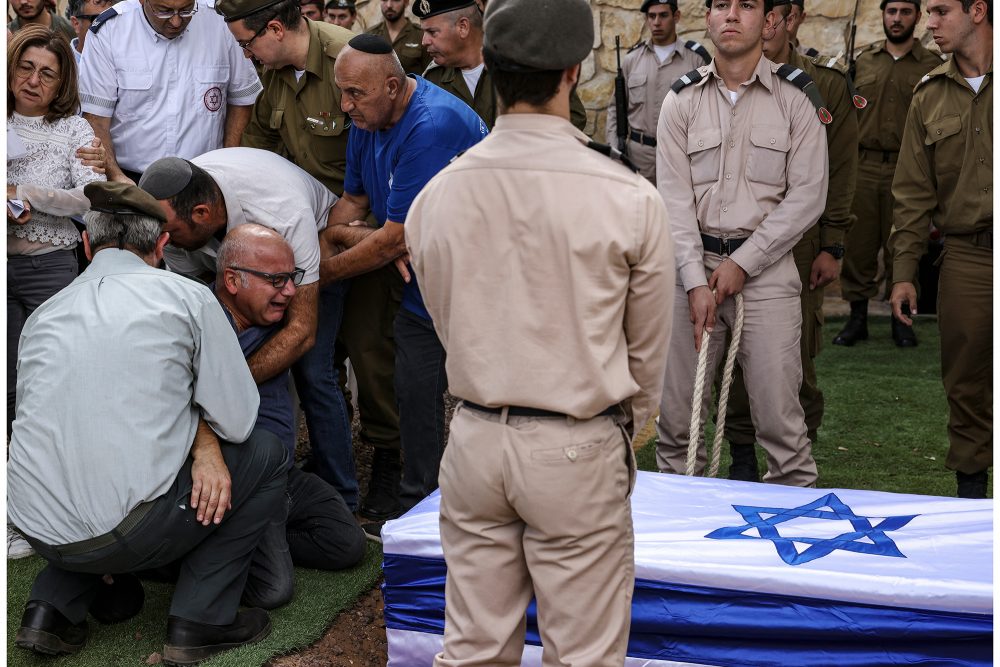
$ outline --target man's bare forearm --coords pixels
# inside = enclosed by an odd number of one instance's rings
[[[368,234],[354,246],[338,254],[322,259],[320,266],[321,284],[353,277],[380,268],[406,254],[406,246],[401,224],[388,220],[383,227]]]
[[[110,134],[110,128],[111,118],[84,112],[83,116],[92,126],[95,135],[100,141],[105,150],[105,173],[108,181],[126,181],[131,180],[125,176],[117,162],[115,150]]]
[[[252,106],[241,106],[227,105],[224,129],[223,144],[224,148],[237,147],[241,145],[241,139],[244,132],[250,121],[251,116]]]
[[[286,370],[313,346],[316,334],[319,285],[316,283],[299,287],[287,311],[285,326],[247,360],[254,381],[259,384]]]

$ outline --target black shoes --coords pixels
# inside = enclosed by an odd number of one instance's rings
[[[393,449],[376,447],[374,451],[371,478],[367,494],[358,511],[359,516],[376,521],[383,521],[396,518],[401,514],[399,499],[401,475],[401,468],[400,451]]]
[[[843,328],[834,338],[832,342],[834,345],[847,346],[853,346],[856,342],[868,339],[867,317],[868,305],[868,300],[850,301],[851,313],[849,319]]]
[[[756,482],[760,482],[760,477],[754,444],[738,444],[730,443],[730,451],[732,459],[728,477],[730,480],[734,480]]]
[[[143,587],[138,577],[133,574],[116,574],[112,576],[113,584],[102,582],[97,595],[91,605],[89,611],[92,616],[102,624],[112,624],[122,622],[136,616],[141,610],[144,604],[145,595]]]
[[[170,665],[193,665],[223,651],[245,645],[255,643],[267,637],[271,629],[268,613],[262,609],[250,608],[239,612],[235,621],[228,625],[209,625],[172,616],[168,617],[167,638],[163,653],[163,663]]]
[[[52,605],[43,601],[33,600],[28,602],[21,620],[21,625],[15,636],[15,645],[40,654],[51,655],[73,654],[79,651],[85,644],[89,632],[86,620],[77,625],[72,623]]]
[[[957,486],[957,496],[960,498],[973,499],[987,499],[988,471],[984,470],[977,473],[969,474],[960,472],[956,472]]]
[[[891,319],[891,325],[892,337],[897,347],[905,348],[917,346],[917,339],[912,327],[903,323],[892,316]],[[910,317],[910,309],[908,305],[904,304],[900,310],[905,316]]]

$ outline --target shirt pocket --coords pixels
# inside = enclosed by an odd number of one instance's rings
[[[786,181],[786,170],[787,156],[791,143],[787,127],[758,125],[750,128],[750,141],[751,145],[746,168],[746,176],[750,182],[778,186],[784,185]]]
[[[142,59],[124,59],[117,67],[118,99],[114,115],[123,121],[148,116],[152,105],[153,72]]]
[[[692,128],[689,132],[688,137],[687,152],[690,163],[692,182],[694,186],[704,185],[718,180],[721,160],[721,150],[722,134],[719,128]]]
[[[940,174],[949,170],[958,171],[962,169],[965,145],[964,138],[962,134],[962,123],[960,114],[952,114],[925,122],[925,136],[924,143],[933,153],[933,163],[936,171]]]
[[[195,108],[199,108],[204,114],[214,115],[224,111],[226,104],[226,90],[228,86],[229,68],[224,66],[200,66],[195,68],[194,77],[196,83],[193,93],[195,97],[193,101]]]
[[[646,103],[646,88],[647,78],[645,74],[635,73],[630,75],[627,81],[627,89],[629,111],[633,111]]]

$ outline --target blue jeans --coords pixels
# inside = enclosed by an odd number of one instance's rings
[[[353,456],[351,427],[343,394],[338,385],[338,373],[334,361],[334,346],[342,320],[344,299],[350,281],[337,281],[320,289],[316,338],[314,346],[291,367],[301,405],[306,417],[316,474],[336,489],[352,512],[357,509],[359,492]]]

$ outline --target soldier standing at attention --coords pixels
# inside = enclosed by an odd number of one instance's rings
[[[520,666],[528,605],[535,595],[545,665],[622,666],[627,646],[634,573],[630,497],[635,472],[630,441],[652,413],[658,398],[671,322],[673,255],[666,209],[647,180],[588,147],[590,139],[570,124],[570,92],[594,41],[593,17],[587,0],[491,0],[486,15],[484,51],[501,110],[494,131],[433,178],[413,203],[405,224],[406,241],[426,305],[445,350],[450,390],[464,400],[455,412],[441,466],[441,540],[447,567],[444,646],[434,665]]]
[[[787,18],[788,28],[790,35],[790,40],[795,51],[801,55],[809,57],[815,57],[821,54],[817,49],[800,44],[797,35],[799,29],[807,17],[804,5],[804,0],[792,0],[790,12]]]
[[[380,10],[384,20],[371,28],[366,32],[382,37],[391,44],[404,69],[407,74],[422,74],[431,62],[431,58],[422,42],[422,32],[420,27],[406,17],[405,12],[410,0],[380,0]]]
[[[890,300],[894,316],[911,325],[906,306],[916,313],[916,292],[913,283],[932,223],[944,236],[937,307],[941,344],[942,377],[949,405],[949,450],[945,466],[956,471],[958,497],[987,498],[988,468],[992,465],[993,276],[992,65],[993,48],[991,0],[929,0],[928,27],[942,53],[952,53],[952,59],[931,71],[917,84],[904,129],[892,191],[894,198],[894,231],[888,242],[893,252],[893,286]]]
[[[807,74],[770,62],[762,53],[762,37],[775,29],[771,0],[707,0],[707,26],[717,52],[712,63],[678,79],[662,105],[657,134],[657,175],[659,191],[667,205],[676,248],[677,266],[673,326],[658,427],[657,465],[662,472],[685,473],[695,373],[704,330],[710,334],[709,373],[717,366],[726,336],[736,317],[735,294],[743,295],[745,316],[738,359],[744,374],[757,439],[767,454],[768,470],[764,482],[803,486],[815,485],[817,474],[799,395],[802,379],[800,340],[802,324],[801,283],[791,249],[820,217],[826,204],[828,161],[825,132],[813,104],[802,89],[812,83]],[[697,467],[706,461],[702,450]]]
[[[655,184],[656,146],[656,124],[662,102],[674,81],[684,74],[711,61],[711,54],[697,41],[681,41],[677,36],[677,22],[682,16],[677,7],[677,0],[645,0],[640,9],[645,15],[651,39],[636,44],[622,59],[622,68],[628,87],[629,158],[643,176]],[[606,135],[609,139],[615,136],[617,117],[613,96],[607,112]]]
[[[857,59],[855,80],[858,91],[869,103],[860,114],[859,165],[853,211],[856,219],[845,239],[845,253],[840,284],[843,299],[850,302],[851,317],[832,342],[837,345],[850,346],[868,338],[867,318],[868,301],[878,294],[877,276],[880,250],[882,251],[887,296],[893,282],[891,251],[886,246],[893,223],[893,204],[891,190],[903,129],[915,86],[923,75],[941,64],[940,57],[924,48],[913,36],[920,14],[920,0],[881,1],[885,40],[874,43],[864,49]],[[893,318],[892,334],[897,347],[911,347],[918,343],[912,328]]]

